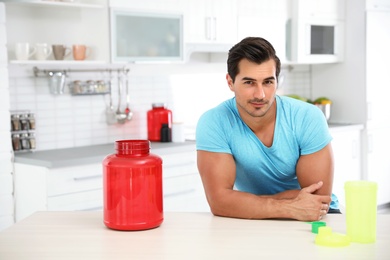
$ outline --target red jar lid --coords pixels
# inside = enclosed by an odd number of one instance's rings
[[[150,141],[148,140],[119,140],[115,142],[115,149],[121,154],[148,154],[150,149]]]

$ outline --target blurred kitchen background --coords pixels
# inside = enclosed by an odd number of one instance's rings
[[[203,112],[232,96],[225,81],[227,51],[235,43],[247,36],[260,36],[269,40],[274,46],[282,62],[282,69],[278,94],[294,94],[313,100],[324,95],[332,100],[332,112],[329,124],[338,142],[335,154],[339,156],[340,172],[353,171],[353,178],[370,179],[390,185],[390,165],[385,155],[390,143],[388,136],[390,127],[386,96],[382,95],[389,84],[382,78],[387,74],[385,61],[389,59],[390,31],[390,0],[384,0],[225,0],[147,0],[141,1],[109,0],[21,1],[0,1],[0,228],[8,226],[15,221],[14,186],[14,156],[11,137],[11,115],[33,117],[34,128],[24,132],[33,142],[27,150],[34,152],[108,144],[120,139],[147,138],[147,111],[151,109],[153,103],[164,103],[173,112],[173,122],[180,122],[184,125],[186,140],[194,140],[196,122]],[[178,34],[170,38],[172,42],[180,41],[180,50],[176,56],[135,56],[120,50],[121,40],[115,15],[171,18],[181,26]],[[90,50],[85,60],[74,60],[71,54],[57,61],[51,53],[45,60],[37,60],[32,56],[26,60],[18,60],[15,55],[16,43],[28,43],[33,47],[36,43],[59,44],[69,47],[75,44],[85,44]],[[328,26],[335,28],[334,34],[322,40],[330,40],[335,49],[332,55],[305,55],[306,32],[303,28],[308,24]],[[77,95],[69,88],[74,81],[86,82],[91,80],[111,83],[111,93],[89,93]],[[125,86],[128,82],[129,103],[133,116],[129,122],[108,124],[106,112],[110,105],[110,95],[115,112],[121,99],[119,111],[124,111],[126,103]],[[62,94],[54,94],[50,90],[50,72],[63,70],[66,74],[66,83]],[[381,189],[379,205],[388,205],[390,201],[389,187]],[[125,32],[131,40],[142,38],[140,34],[134,34],[135,28],[130,28]],[[354,165],[351,169],[343,154],[351,154]],[[353,126],[352,133],[339,131],[338,127]],[[342,142],[353,136],[351,147]],[[144,33],[157,34],[152,27]],[[121,72],[129,70],[127,74]]]

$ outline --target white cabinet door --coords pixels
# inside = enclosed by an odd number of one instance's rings
[[[389,154],[390,140],[389,135],[390,131],[390,127],[388,128],[383,128],[372,130],[368,130],[367,135],[368,139],[367,140],[367,178],[369,181],[373,181],[377,182],[378,186],[377,201],[378,205],[390,203],[390,159]]]
[[[281,60],[285,60],[286,28],[286,21],[288,18],[287,6],[284,1],[268,1],[246,0],[241,0],[236,4],[238,5],[237,9],[238,25],[237,31],[238,41],[239,41],[247,37],[262,37],[269,41],[274,47],[278,56]],[[271,24],[273,26],[266,26]]]
[[[230,44],[236,43],[237,39],[237,15],[236,0],[228,0],[224,1],[212,0],[190,0],[185,2],[185,20],[184,24],[185,38],[185,43],[207,43]]]
[[[300,18],[305,19],[335,19],[340,20],[344,19],[345,13],[345,5],[344,0],[294,0],[296,6],[293,8],[299,8]]]
[[[353,131],[340,131],[331,133],[333,137],[332,146],[334,155],[334,159],[335,163],[334,169],[333,192],[338,198],[341,206],[345,208],[345,204],[344,183],[347,181],[356,180],[360,180],[361,178],[360,142],[360,130],[355,130]]]
[[[390,88],[390,81],[386,78],[389,74],[388,66],[384,65],[384,59],[390,59],[390,35],[389,31],[390,21],[390,11],[368,11],[366,15],[366,74],[367,114],[367,128],[390,127],[388,100],[388,92]]]

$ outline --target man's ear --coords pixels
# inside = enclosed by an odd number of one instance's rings
[[[229,74],[226,74],[226,77],[227,83],[231,91],[233,91],[233,81]]]

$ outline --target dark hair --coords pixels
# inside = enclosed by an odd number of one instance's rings
[[[276,78],[278,78],[280,72],[281,64],[279,59],[276,55],[275,49],[273,47],[268,41],[260,37],[247,37],[232,47],[229,52],[227,63],[227,68],[228,72],[234,83],[236,76],[239,72],[238,64],[242,59],[246,59],[250,61],[255,63],[260,64],[271,59],[275,60],[276,68]]]

